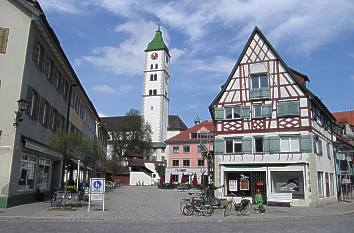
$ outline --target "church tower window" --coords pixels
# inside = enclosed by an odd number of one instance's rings
[[[155,69],[158,69],[158,64],[155,64]]]

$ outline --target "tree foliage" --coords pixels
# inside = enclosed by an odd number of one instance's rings
[[[150,125],[147,123],[145,123],[143,118],[138,110],[132,109],[122,119],[120,123],[112,127],[110,131],[111,139],[109,143],[112,149],[111,152],[113,164],[115,161],[119,164],[126,155],[130,153],[137,153],[145,156],[150,152],[151,148],[151,133],[152,133]]]

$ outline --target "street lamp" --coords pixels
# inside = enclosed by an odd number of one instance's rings
[[[22,99],[20,99],[16,101],[18,104],[18,111],[15,111],[16,116],[15,121],[13,124],[14,127],[17,127],[19,123],[23,121],[23,114],[27,109],[30,103],[28,100]]]

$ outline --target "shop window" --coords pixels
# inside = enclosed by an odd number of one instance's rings
[[[323,183],[323,172],[320,172],[319,170],[318,175],[318,195],[319,197],[323,197],[324,196]]]
[[[179,175],[172,175],[172,181],[175,182],[179,182]]]
[[[272,186],[271,188],[273,193],[291,192],[293,197],[293,199],[304,199],[304,189],[303,176],[303,172],[301,171],[292,171],[280,172],[275,171],[271,172],[271,182]]]
[[[38,187],[41,189],[48,189],[50,185],[50,177],[51,165],[51,161],[49,160],[43,159],[39,159],[38,168],[38,177],[37,175],[38,183]]]
[[[300,140],[299,136],[281,136],[280,139],[280,151],[283,152],[299,152],[300,150]]]
[[[35,175],[36,165],[36,159],[34,156],[26,155],[25,153],[22,157],[20,164],[20,171],[18,184],[19,186],[19,190],[33,190],[34,188]]]
[[[172,166],[177,167],[179,166],[179,160],[172,160]]]
[[[173,153],[179,153],[179,146],[173,146]]]
[[[251,196],[251,187],[250,183],[251,173],[235,172],[228,172],[224,175],[226,175],[226,195],[228,195],[232,193],[241,196]]]

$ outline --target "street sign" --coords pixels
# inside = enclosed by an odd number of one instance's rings
[[[91,202],[102,202],[102,209],[104,212],[104,206],[105,188],[105,179],[103,178],[92,178],[90,180],[89,195],[88,212],[89,210],[90,212]]]
[[[90,192],[93,193],[104,193],[105,191],[105,179],[103,178],[91,178],[90,181]]]

